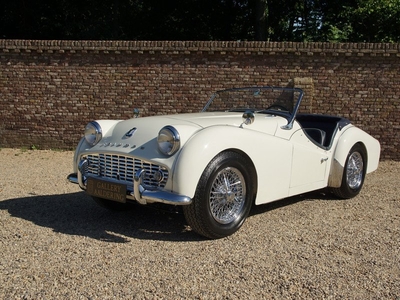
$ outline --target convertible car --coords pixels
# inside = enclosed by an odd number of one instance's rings
[[[197,233],[211,239],[225,237],[234,233],[242,226],[253,204],[257,205],[328,187],[338,198],[352,198],[361,191],[366,174],[377,169],[380,155],[380,145],[378,141],[342,117],[301,113],[310,109],[302,106],[303,90],[296,88],[262,86],[221,90],[213,94],[200,113],[164,115],[139,118],[136,108],[132,120],[99,120],[90,122],[85,128],[84,135],[78,145],[74,156],[73,173],[68,176],[69,181],[77,184],[99,204],[109,209],[124,210],[131,201],[142,204],[159,203],[181,206],[187,223]]]

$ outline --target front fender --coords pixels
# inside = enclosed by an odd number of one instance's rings
[[[344,132],[340,137],[337,144],[332,162],[328,183],[328,186],[333,187],[340,187],[342,181],[343,171],[346,161],[349,152],[354,145],[358,143],[362,144],[365,148],[367,155],[367,168],[366,173],[370,173],[376,170],[378,167],[380,156],[380,146],[379,141],[374,138],[370,135],[364,131],[354,126],[352,126],[345,130]]]
[[[79,162],[80,153],[93,147],[87,143],[84,137],[82,137],[79,142],[76,148],[74,153],[73,164],[73,172],[76,173]],[[103,138],[108,135],[110,135],[110,133],[115,126],[116,124],[120,122],[120,120],[96,120],[96,122],[100,125],[102,130]]]
[[[208,163],[217,155],[226,150],[238,150],[246,154],[253,163],[259,185],[257,197],[262,199],[255,203],[259,203],[287,197],[290,178],[290,169],[292,152],[292,148],[286,140],[280,139],[270,135],[254,131],[245,127],[244,128],[229,126],[213,126],[202,130],[196,133],[183,147],[174,165],[173,174],[173,190],[178,193],[186,195],[193,198],[200,178]]]

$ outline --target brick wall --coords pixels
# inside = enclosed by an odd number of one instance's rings
[[[106,118],[123,119],[131,117],[133,108],[140,108],[142,116],[161,114],[199,111],[213,91],[224,88],[259,85],[296,86],[304,89],[307,110],[311,112],[344,116],[381,141],[383,159],[400,159],[399,143],[400,139],[400,44],[353,44],[309,43],[167,41],[54,41],[0,40],[0,147],[28,147],[70,149],[77,145],[87,121]]]

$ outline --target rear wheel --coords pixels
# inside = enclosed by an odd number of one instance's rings
[[[365,177],[367,164],[367,156],[365,148],[360,144],[355,144],[349,152],[346,161],[343,172],[341,187],[337,188],[332,188],[332,192],[338,197],[346,199],[354,197],[359,194],[363,185]]]
[[[249,167],[248,161],[241,155],[235,152],[223,152],[214,158],[206,168],[201,177],[198,184],[193,202],[187,206],[183,206],[183,212],[188,223],[194,231],[206,237],[215,239],[225,237],[234,233],[241,227],[249,213],[254,197],[254,188],[252,182],[254,175]]]

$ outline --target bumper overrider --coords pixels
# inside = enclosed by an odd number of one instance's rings
[[[190,197],[167,191],[156,189],[150,189],[144,186],[142,182],[146,171],[143,169],[138,169],[135,173],[133,180],[133,191],[127,185],[126,195],[126,199],[135,200],[141,204],[153,203],[155,202],[168,204],[175,205],[187,205],[191,204],[192,200]],[[90,175],[84,173],[84,169],[88,162],[83,158],[78,165],[78,172],[68,175],[67,179],[72,183],[80,185],[80,189],[87,190],[87,185]],[[97,176],[93,176],[92,179],[101,179],[104,183],[111,182],[113,181],[107,179],[101,178],[97,178]]]

